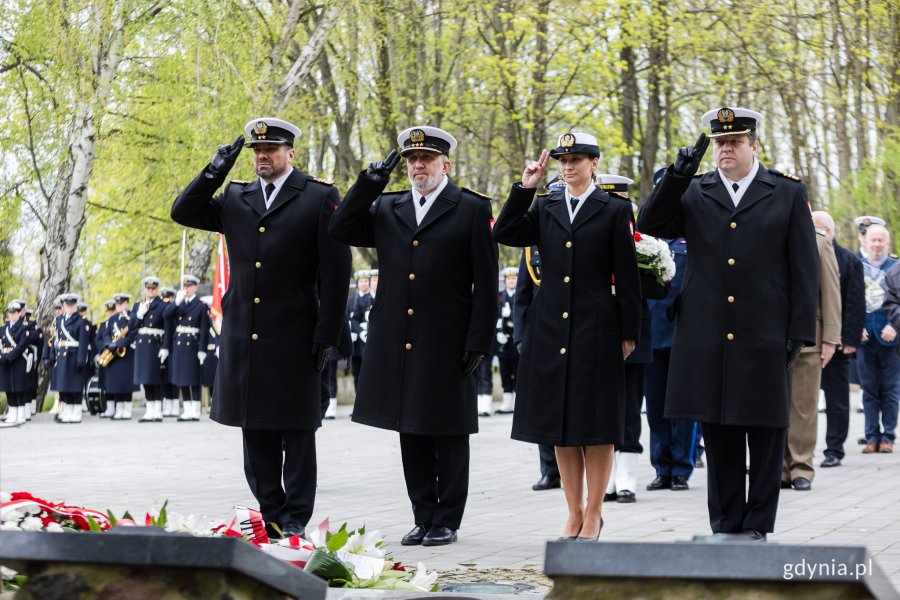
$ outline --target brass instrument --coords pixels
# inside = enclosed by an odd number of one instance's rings
[[[98,360],[100,367],[106,367],[117,357],[122,358],[126,355],[127,347],[116,348],[115,354],[109,348],[105,348],[101,353]],[[127,334],[129,328],[126,326],[113,336],[112,342],[116,342]]]

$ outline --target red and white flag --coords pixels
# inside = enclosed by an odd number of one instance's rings
[[[222,320],[223,316],[222,309],[222,299],[229,286],[229,270],[225,240],[222,234],[218,234],[218,245],[211,311],[214,324],[217,331],[221,331]]]

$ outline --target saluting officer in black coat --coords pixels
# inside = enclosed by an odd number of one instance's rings
[[[709,142],[703,133],[694,147],[682,148],[642,208],[638,224],[642,232],[666,238],[684,237],[691,252],[683,283],[672,350],[665,417],[701,421],[707,454],[711,531],[761,541],[774,529],[789,413],[788,368],[804,345],[815,345],[818,292],[818,253],[805,185],[797,179],[763,167],[756,158],[759,148],[756,129],[761,115],[751,110],[726,107],[708,112],[702,119],[711,126],[717,169],[694,178]],[[745,459],[748,445],[750,458],[749,489],[746,493]]]
[[[207,355],[209,321],[208,308],[196,294],[199,281],[197,277],[188,274],[183,277],[182,288],[174,302],[164,306],[163,317],[172,324],[168,329],[171,338],[165,339],[163,343],[166,349],[171,348],[171,357],[166,351],[160,358],[167,361],[167,368],[171,370],[171,381],[179,389],[184,409],[177,421],[198,421],[200,417],[201,389],[203,378],[203,364]]]
[[[146,403],[146,410],[139,422],[162,422],[162,412],[163,390],[165,378],[163,365],[169,351],[164,347],[165,327],[164,312],[166,305],[159,296],[159,279],[149,275],[142,280],[144,291],[144,300],[134,304],[131,310],[131,319],[126,339],[130,345],[134,346],[134,384],[143,386]]]
[[[633,351],[640,334],[641,291],[633,237],[633,216],[630,205],[603,192],[592,182],[601,154],[595,137],[585,133],[564,133],[551,153],[546,150],[524,170],[522,181],[514,185],[494,228],[493,235],[498,242],[519,247],[538,245],[541,252],[541,290],[530,308],[520,360],[512,439],[554,445],[569,511],[563,537],[596,540],[602,528],[601,505],[613,460],[614,444],[622,444],[625,412],[624,359]],[[533,199],[551,157],[557,160],[567,188]]]
[[[91,326],[77,312],[78,295],[73,293],[62,294],[63,312],[55,321],[55,335],[53,351],[51,358],[61,403],[59,423],[72,423],[81,422],[82,406],[82,397],[84,385],[84,373],[86,369],[90,346]]]
[[[456,140],[444,130],[422,126],[407,129],[397,137],[413,189],[391,193],[382,193],[399,158],[396,152],[362,172],[332,218],[330,230],[335,239],[356,246],[378,248],[380,284],[369,318],[367,345],[353,417],[354,421],[399,432],[405,479],[416,525],[402,540],[403,544],[439,545],[455,542],[468,493],[469,435],[478,430],[474,370],[491,349],[497,312],[497,249],[490,236],[491,206],[488,198],[452,184],[447,177]]]
[[[315,431],[321,424],[320,401],[321,373],[326,365],[326,350],[337,343],[344,314],[351,260],[349,248],[332,240],[326,231],[340,195],[331,184],[309,176],[290,166],[294,159],[293,140],[300,132],[295,125],[277,119],[259,118],[244,126],[253,150],[254,167],[259,178],[249,183],[230,182],[220,196],[214,197],[241,150],[244,139],[242,135],[230,146],[221,147],[212,161],[175,201],[171,218],[184,225],[224,233],[227,244],[231,270],[230,286],[222,301],[223,319],[215,402],[210,415],[215,422],[243,428],[245,473],[265,521],[279,523],[286,536],[302,533],[314,509],[316,479]]]

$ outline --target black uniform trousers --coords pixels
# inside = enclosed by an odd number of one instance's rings
[[[540,469],[541,475],[553,478],[560,478],[560,474],[558,464],[556,458],[554,446],[551,445],[539,444]]]
[[[499,368],[503,391],[505,393],[514,393],[516,390],[516,376],[518,369],[519,359],[517,355],[514,359],[498,358],[499,364]]]
[[[820,388],[824,391],[826,407],[826,444],[825,455],[843,459],[845,455],[844,448],[844,443],[848,437],[850,408],[849,367],[851,362],[848,356],[838,350],[822,372]]]
[[[477,393],[480,395],[492,395],[493,383],[492,362],[489,357],[485,357],[477,367]]]
[[[773,531],[777,511],[786,436],[786,428],[738,426],[704,422],[702,426],[707,458],[708,482],[708,505],[711,529],[715,533],[739,533],[746,530],[755,530],[768,533]],[[748,446],[750,459],[749,480],[749,489],[747,488],[746,459]]]
[[[145,399],[151,401],[156,401],[164,399],[163,393],[164,389],[164,384],[143,384]]]
[[[467,499],[469,479],[469,434],[436,436],[400,433],[401,454],[408,495],[412,505],[415,524],[427,529],[432,526],[442,526],[456,531],[461,523]]]
[[[624,368],[625,376],[625,423],[623,444],[615,447],[616,451],[632,453],[643,453],[643,448],[640,443],[641,427],[641,408],[644,392],[644,378],[645,364],[625,364]]]
[[[659,348],[653,350],[653,361],[646,366],[645,375],[645,394],[648,425],[650,429],[650,460],[657,476],[666,477],[675,476],[689,478],[694,468],[694,449],[696,438],[699,433],[697,425],[694,421],[679,419],[668,419],[664,417],[664,409],[667,386],[671,348]]]
[[[289,523],[295,523],[305,527],[313,513],[317,480],[317,463],[315,437],[315,430],[264,430],[242,429],[245,475],[250,488],[257,501],[264,521],[277,523],[282,529]]]
[[[197,401],[201,400],[201,385],[193,385],[191,386],[179,386],[175,388],[180,391],[182,401]],[[178,394],[174,397],[177,398]]]

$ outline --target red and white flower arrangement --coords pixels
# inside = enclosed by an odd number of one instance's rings
[[[653,276],[661,286],[674,278],[676,270],[673,254],[667,243],[661,239],[634,231],[634,238],[635,246],[637,253],[637,260],[639,269]]]

